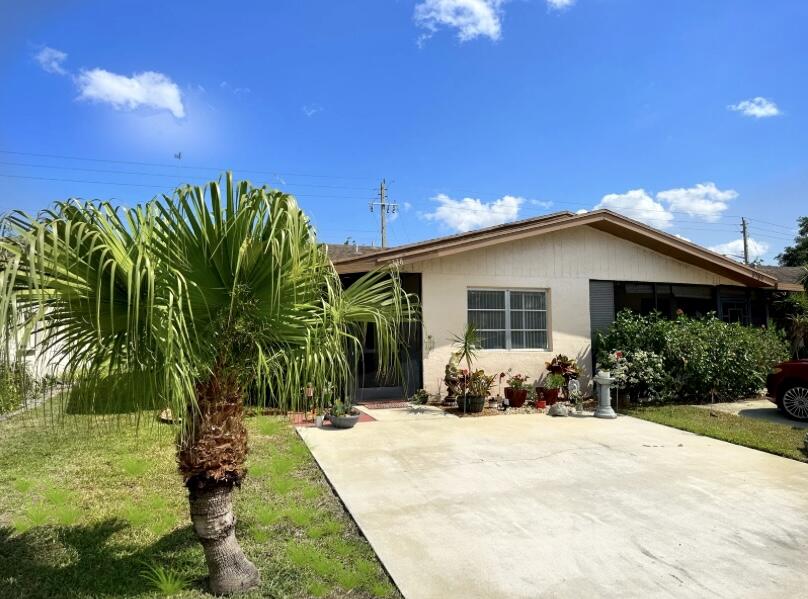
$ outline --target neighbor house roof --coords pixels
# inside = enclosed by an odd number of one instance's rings
[[[369,270],[391,262],[403,264],[449,255],[580,226],[589,226],[654,250],[681,261],[714,272],[744,285],[771,288],[793,287],[793,283],[780,285],[778,276],[735,261],[698,245],[608,210],[602,209],[575,215],[568,211],[554,213],[477,230],[384,249],[366,247],[357,253],[332,253],[330,245],[329,252],[338,271],[344,273]]]
[[[802,282],[808,271],[803,267],[775,266],[756,266],[755,268],[760,271],[775,277],[778,281],[778,288],[789,291],[794,290],[803,290],[803,286]]]
[[[351,243],[349,244],[327,244],[327,253],[332,262],[335,263],[352,258],[368,254],[368,253],[377,251],[380,249],[373,246],[359,245]]]

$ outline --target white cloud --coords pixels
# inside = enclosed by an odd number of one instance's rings
[[[230,85],[227,81],[220,81],[219,87],[224,90],[230,91],[233,95],[238,96],[252,93],[251,92],[251,88],[247,87],[234,87]]]
[[[685,237],[680,234],[675,234],[675,237],[688,242],[692,242],[693,241],[689,238]]]
[[[583,209],[578,209],[575,213],[575,214],[580,215],[585,214],[589,212],[589,210],[585,209],[581,208]]]
[[[478,228],[496,225],[515,220],[518,216],[521,205],[525,202],[524,198],[506,195],[492,202],[486,203],[474,198],[464,198],[456,201],[445,194],[439,194],[432,199],[438,202],[439,206],[433,212],[422,215],[424,219],[435,221],[457,232],[465,232]]]
[[[670,211],[685,213],[689,216],[709,222],[717,222],[724,211],[728,209],[728,202],[738,197],[738,193],[733,189],[719,190],[713,182],[697,183],[694,187],[665,190],[656,194],[656,199],[667,203]]]
[[[548,6],[552,9],[559,10],[563,10],[568,8],[572,6],[575,2],[575,0],[547,0]]]
[[[531,199],[529,202],[530,204],[538,207],[544,209],[548,209],[553,206],[553,201],[543,200],[539,200]]]
[[[148,71],[134,74],[130,77],[110,72],[103,69],[82,70],[75,79],[80,91],[79,99],[107,103],[119,110],[132,110],[143,107],[169,111],[177,118],[184,118],[185,111],[179,87],[166,75],[156,72]]]
[[[49,73],[64,75],[66,72],[62,65],[67,58],[68,55],[66,53],[56,49],[48,47],[44,47],[34,55],[34,59],[38,62],[42,69]]]
[[[502,12],[501,8],[506,0],[423,0],[415,6],[414,19],[416,24],[428,32],[424,37],[430,36],[443,27],[456,28],[458,38],[463,42],[484,36],[497,41],[501,36],[501,20]]]
[[[743,259],[743,238],[710,247],[709,249],[713,251],[735,259]],[[769,244],[757,241],[750,237],[748,240],[749,260],[753,261],[763,257],[769,249]]]
[[[642,189],[635,189],[622,194],[606,194],[593,209],[607,209],[624,214],[628,217],[645,223],[656,228],[665,229],[671,226],[674,217],[663,205],[656,201]]]
[[[301,111],[309,118],[313,116],[318,113],[323,111],[323,109],[320,105],[314,104],[307,104],[302,106]]]
[[[756,118],[764,118],[776,116],[782,114],[775,102],[766,98],[758,96],[757,97],[741,101],[736,104],[727,106],[729,110],[740,112],[744,115]]]

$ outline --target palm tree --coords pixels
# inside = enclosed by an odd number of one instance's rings
[[[232,180],[228,172],[223,189],[214,181],[203,188],[187,186],[129,210],[103,202],[62,201],[36,218],[18,212],[7,216],[4,223],[9,234],[0,246],[7,258],[0,266],[0,317],[4,323],[2,345],[25,349],[37,335],[39,353],[55,355],[54,364],[72,384],[70,403],[91,411],[107,411],[110,406],[143,412],[169,407],[174,415],[182,415],[176,442],[179,470],[189,493],[190,517],[208,562],[210,589],[218,595],[246,590],[259,584],[259,572],[243,553],[235,537],[231,493],[244,480],[248,442],[243,409],[246,397],[290,411],[302,407],[303,388],[310,382],[318,389],[335,388],[344,397],[350,397],[364,332],[373,329],[381,367],[389,372],[398,368],[400,324],[414,318],[414,305],[402,290],[395,270],[368,273],[345,290],[307,218],[289,194]]]

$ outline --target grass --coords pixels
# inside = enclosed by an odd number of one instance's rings
[[[0,595],[3,599],[64,597],[89,599],[99,597],[153,598],[171,595],[194,599],[205,597],[205,559],[190,527],[186,495],[176,470],[172,430],[162,425],[142,425],[139,431],[127,420],[89,428],[87,416],[64,416],[64,426],[55,428],[32,417],[18,417],[0,423]],[[371,549],[342,507],[294,430],[283,417],[260,416],[248,419],[251,448],[248,477],[236,495],[237,534],[244,551],[262,572],[262,587],[244,598],[351,597],[400,597]]]
[[[664,405],[633,408],[624,410],[626,414],[646,420],[717,439],[808,463],[808,456],[804,448],[804,439],[808,430],[777,423],[739,416],[699,407],[680,405]]]
[[[170,596],[178,594],[185,590],[188,586],[188,581],[182,576],[168,569],[161,565],[155,565],[149,564],[141,575],[154,589],[164,596]]]

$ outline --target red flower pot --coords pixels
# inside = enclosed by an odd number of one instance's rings
[[[560,388],[556,388],[554,389],[545,389],[544,395],[547,405],[554,405],[558,400]]]
[[[523,406],[527,399],[528,393],[528,389],[515,389],[511,388],[511,397],[508,398],[510,406],[518,408]]]
[[[537,399],[535,402],[535,407],[538,409],[545,409],[547,404],[546,405],[546,400],[542,399]]]
[[[506,399],[512,399],[513,395],[513,388],[511,387],[506,386],[504,390],[504,395]]]

